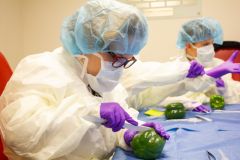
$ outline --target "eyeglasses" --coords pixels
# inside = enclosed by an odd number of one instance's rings
[[[113,60],[112,66],[115,68],[117,68],[122,67],[122,66],[126,69],[132,66],[137,60],[135,57],[130,57],[132,58],[128,59],[125,57],[120,56],[115,54],[116,53],[111,52],[107,52],[112,56]]]

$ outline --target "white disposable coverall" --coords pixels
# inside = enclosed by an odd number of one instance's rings
[[[124,129],[114,134],[110,129],[103,126],[95,124],[84,119],[84,115],[92,115],[99,116],[99,107],[102,102],[117,102],[132,116],[136,118],[138,113],[135,109],[128,108],[126,101],[128,94],[120,83],[112,92],[103,94],[102,98],[93,96],[88,90],[85,83],[80,77],[82,67],[79,62],[62,48],[58,48],[52,52],[46,52],[29,56],[25,58],[19,63],[5,89],[1,98],[0,113],[0,126],[1,132],[5,145],[5,152],[11,160],[47,160],[51,159],[58,160],[76,160],[99,159],[106,159],[110,157],[113,151],[116,146],[127,148],[123,138]],[[138,95],[137,97],[133,94],[151,86],[158,86],[155,94],[162,100],[170,94],[180,93],[180,91],[202,89],[213,83],[212,79],[208,77],[201,77],[186,83],[189,80],[184,80],[190,64],[181,62],[175,64],[169,63],[164,64],[154,63],[143,63],[139,62],[131,70],[136,77],[130,77],[130,74],[123,75],[129,90],[131,89],[132,97],[128,99],[129,104],[137,109],[143,105],[153,104],[150,99],[144,100],[144,96]],[[206,81],[201,80],[205,78]],[[196,88],[196,82],[198,87]]]

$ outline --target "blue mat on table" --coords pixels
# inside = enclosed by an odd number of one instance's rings
[[[166,142],[162,155],[157,159],[164,160],[209,160],[208,156],[207,151],[213,154],[216,158],[216,160],[240,160],[240,113],[214,113],[202,115],[213,120],[212,122],[205,121],[193,123],[194,122],[170,121],[166,121],[164,115],[160,118],[155,118],[153,119],[144,115],[145,110],[141,110],[138,119],[145,121],[157,121],[161,123],[171,136],[170,140]],[[135,157],[132,152],[128,152],[121,149],[117,147],[113,160],[136,160],[139,159]],[[240,105],[226,105],[225,110],[236,110],[240,111]],[[187,118],[191,118],[200,113],[188,111],[186,117]]]

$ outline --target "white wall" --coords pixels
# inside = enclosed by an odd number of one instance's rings
[[[0,0],[0,50],[9,61],[10,64],[13,68],[22,57],[23,51],[23,45],[22,36],[23,32],[22,23],[22,5],[20,0]]]
[[[65,17],[73,14],[86,0],[24,0],[24,4],[23,6],[24,12],[23,17],[24,27],[23,34],[24,32],[23,42],[24,40],[23,50],[23,54],[26,55],[30,54],[54,49],[61,45],[60,40],[60,31],[61,25]]]
[[[51,50],[61,45],[59,38],[60,28],[64,17],[71,15],[76,10],[86,1],[84,0],[0,0],[0,49],[6,53],[12,67],[15,67],[20,58],[30,54]],[[175,46],[176,38],[179,29],[182,23],[190,19],[180,18],[176,19],[149,20],[149,40],[147,45],[142,51],[141,57],[145,60],[150,60],[165,61],[170,57],[179,54]],[[236,40],[240,41],[240,22],[238,17],[240,14],[240,0],[203,0],[202,15],[205,16],[210,16],[217,19],[221,22],[224,32],[224,40]],[[23,13],[20,13],[22,9]]]
[[[169,57],[173,57],[182,54],[176,48],[176,39],[180,25],[191,19],[181,18],[177,19],[149,20],[149,40],[147,46],[143,50],[141,58],[145,60],[151,60],[164,61],[169,59]],[[240,5],[240,0],[202,0],[202,16],[206,16],[215,18],[221,23],[224,33],[224,40],[235,40],[240,41],[240,23],[239,19],[240,11],[239,7]]]

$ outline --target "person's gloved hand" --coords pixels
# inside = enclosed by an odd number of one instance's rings
[[[204,68],[201,64],[194,60],[190,62],[190,67],[188,71],[188,73],[186,77],[189,78],[195,78],[204,74],[205,74]]]
[[[107,121],[103,124],[108,128],[112,128],[112,131],[115,132],[119,131],[123,126],[125,122],[126,121],[136,126],[138,125],[138,122],[134,120],[133,119],[118,103],[110,102],[108,103],[102,103],[100,107],[100,116],[101,118],[106,120]]]
[[[225,85],[224,81],[220,78],[219,78],[214,82],[216,82],[216,86],[219,87],[220,87],[224,88],[225,86]]]
[[[239,51],[235,50],[237,51],[234,51],[230,58],[227,61],[220,65],[210,70],[206,71],[206,73],[207,75],[212,77],[215,78],[219,78],[226,74],[231,73],[240,73],[240,64],[238,63],[233,63],[234,60],[237,56]]]
[[[156,122],[146,122],[148,123],[144,123],[143,126],[150,127],[154,129],[159,135],[167,140],[171,137],[170,136],[164,129],[160,123]],[[130,146],[130,143],[134,137],[138,132],[133,130],[127,130],[124,134],[124,139],[126,143],[126,144]]]
[[[192,110],[196,112],[201,112],[206,113],[210,112],[210,109],[205,105],[201,104],[197,106]]]
[[[139,131],[129,130],[129,129],[124,133],[124,137],[125,143],[129,146],[130,146],[130,142],[132,141],[134,137],[138,132]]]

